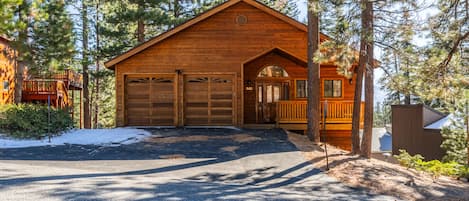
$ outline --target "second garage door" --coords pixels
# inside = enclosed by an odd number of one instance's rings
[[[223,74],[219,75],[184,75],[184,125],[234,125],[234,102],[235,98],[234,93],[234,75],[230,74]]]

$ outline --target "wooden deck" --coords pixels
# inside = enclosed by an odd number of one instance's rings
[[[51,106],[58,108],[68,109],[72,116],[74,116],[73,111],[74,90],[81,90],[82,88],[83,78],[81,74],[69,69],[52,73],[42,74],[33,74],[29,75],[27,79],[23,80],[22,89],[22,102],[41,103],[47,104],[50,98]]]

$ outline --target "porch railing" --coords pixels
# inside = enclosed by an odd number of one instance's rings
[[[22,89],[22,93],[25,94],[56,94],[57,92],[57,85],[58,81],[38,80],[27,80],[23,81]]]
[[[69,105],[69,99],[67,87],[65,85],[63,81],[51,80],[24,80],[22,86],[22,94],[25,99],[29,100],[33,100],[36,94],[37,95],[56,95],[56,96],[61,98],[61,102],[57,102],[58,105],[57,106],[61,108]]]
[[[28,80],[58,80],[62,81],[71,86],[77,87],[80,88],[82,87],[83,79],[82,74],[76,72],[70,69],[66,69],[64,70],[51,73],[43,74],[32,74]]]
[[[279,101],[277,104],[277,123],[307,123],[307,101]],[[351,123],[353,116],[353,101],[328,101],[327,120],[328,123]],[[363,114],[364,102],[361,102],[360,122],[363,122]],[[321,122],[322,121],[324,112],[323,108],[324,106],[324,102],[321,102],[320,111]]]

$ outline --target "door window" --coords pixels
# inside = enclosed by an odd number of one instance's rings
[[[271,103],[273,102],[272,95],[272,85],[267,85],[266,88],[266,93],[267,103]]]

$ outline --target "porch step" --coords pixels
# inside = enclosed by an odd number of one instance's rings
[[[245,124],[244,123],[243,128],[252,129],[271,129],[276,128],[276,125],[274,124]]]

